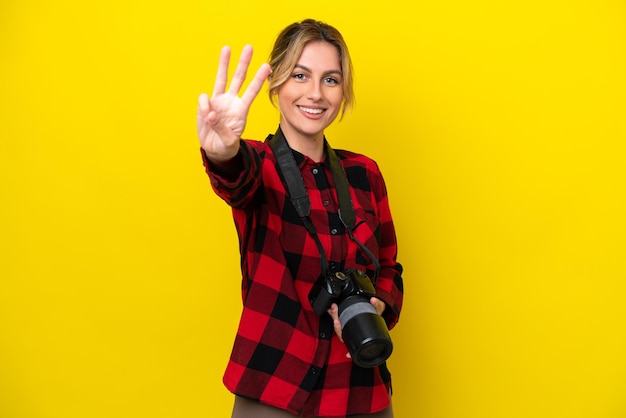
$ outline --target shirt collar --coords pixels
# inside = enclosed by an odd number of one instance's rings
[[[322,161],[317,163],[307,156],[291,148],[291,150],[297,165],[301,171],[308,166],[323,165],[328,166],[328,161],[326,149],[326,140],[324,140],[324,155]]]

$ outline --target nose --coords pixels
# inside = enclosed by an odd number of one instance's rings
[[[307,96],[308,98],[313,100],[317,100],[321,99],[322,95],[321,83],[320,81],[312,80],[309,84],[309,88],[307,92]]]

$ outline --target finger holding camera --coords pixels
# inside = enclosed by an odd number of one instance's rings
[[[331,317],[333,321],[334,329],[335,332],[341,341],[343,342],[342,335],[342,331],[341,324],[339,319],[338,310],[338,306],[336,303],[332,303],[331,307],[327,311]]]
[[[332,320],[335,333],[348,349],[347,358],[351,358],[358,367],[374,367],[384,363],[391,354],[393,346],[386,323],[382,315],[387,305],[376,296],[374,284],[365,272],[357,269],[349,269],[344,272],[340,271],[320,276],[309,292],[308,297],[314,312],[319,315],[328,314]]]
[[[327,311],[331,317],[333,321],[334,330],[338,337],[343,343],[342,333],[342,329],[341,324],[339,318],[338,307],[337,303],[332,303],[330,308]],[[374,307],[379,315],[382,315],[386,307],[385,302],[375,297],[371,297],[370,302]],[[347,353],[346,357],[351,358],[350,353]]]
[[[379,315],[382,315],[386,307],[386,303],[376,297],[370,297],[370,302],[374,307]]]

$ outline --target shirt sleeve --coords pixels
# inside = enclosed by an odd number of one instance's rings
[[[377,202],[378,214],[380,220],[379,253],[380,272],[378,280],[376,284],[376,292],[378,297],[385,302],[386,306],[383,316],[390,330],[398,323],[402,306],[404,289],[402,276],[403,268],[401,264],[397,262],[397,242],[395,229],[391,214],[386,187],[382,173],[378,170],[372,182],[373,191]]]
[[[233,208],[242,208],[249,204],[260,184],[261,160],[259,154],[253,145],[247,140],[240,140],[240,148],[236,157],[228,163],[231,165],[225,170],[218,170],[211,163],[202,149],[201,152],[205,169],[215,193]]]

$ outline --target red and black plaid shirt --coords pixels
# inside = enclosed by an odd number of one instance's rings
[[[346,355],[347,349],[334,332],[330,317],[327,313],[320,317],[314,313],[308,300],[308,292],[321,273],[320,255],[314,239],[310,236],[292,204],[277,171],[276,161],[267,141],[242,140],[238,159],[241,169],[238,175],[226,178],[217,175],[203,153],[205,166],[215,192],[231,206],[239,239],[241,256],[243,311],[233,349],[223,380],[226,387],[232,392],[297,414],[336,417],[377,412],[388,407],[391,387],[391,376],[385,364],[371,368],[359,368]],[[381,267],[376,289],[377,297],[384,301],[387,307],[383,315],[390,329],[397,323],[403,298],[402,266],[396,262],[396,238],[383,178],[376,163],[367,157],[346,151],[336,150],[347,176],[358,225],[353,234],[378,258]],[[331,270],[362,269],[373,277],[373,265],[357,244],[350,239],[338,215],[338,201],[329,165],[324,162],[318,163],[293,150],[311,201],[311,220],[326,252]]]

